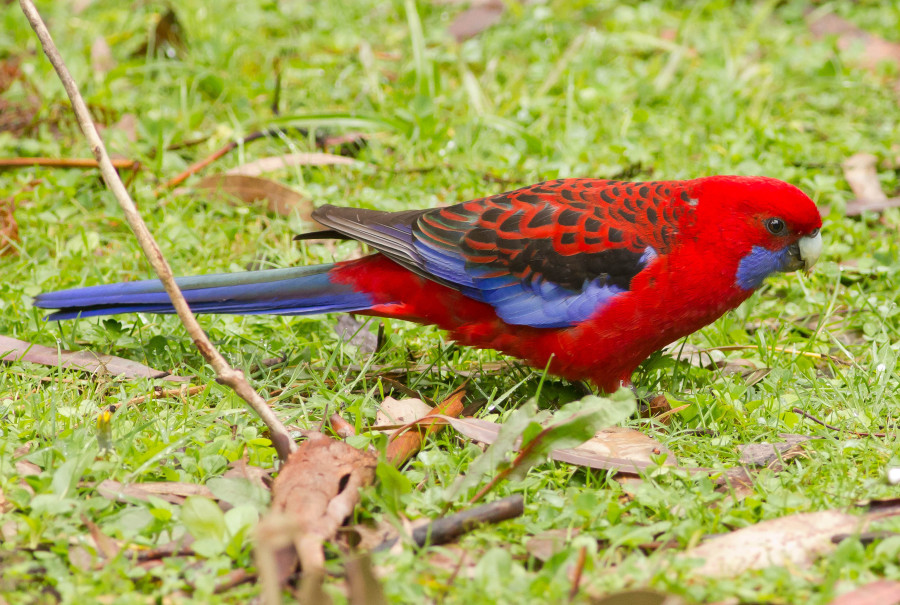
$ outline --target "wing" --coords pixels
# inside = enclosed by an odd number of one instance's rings
[[[367,243],[408,269],[492,305],[501,319],[510,324],[547,328],[568,327],[588,318],[609,302],[630,289],[632,279],[658,256],[668,251],[679,216],[688,198],[673,182],[627,183],[586,179],[562,179],[443,208],[395,213],[325,206],[318,208],[312,216],[329,229]],[[680,193],[680,203],[670,203]]]

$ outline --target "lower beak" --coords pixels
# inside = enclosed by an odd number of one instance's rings
[[[823,246],[822,242],[821,233],[817,232],[814,236],[806,236],[801,238],[795,243],[788,247],[788,252],[785,264],[782,270],[786,272],[802,269],[809,270],[817,261],[822,251]]]

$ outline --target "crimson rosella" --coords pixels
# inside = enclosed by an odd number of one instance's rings
[[[297,237],[355,239],[378,251],[360,259],[316,266],[180,278],[178,282],[193,310],[205,313],[303,315],[341,311],[438,325],[463,345],[500,350],[570,380],[588,379],[608,393],[629,382],[634,369],[652,352],[708,324],[747,299],[769,274],[812,267],[822,251],[820,214],[812,200],[794,186],[766,177],[717,176],[681,181],[631,182],[564,178],[442,208],[391,212],[324,205],[312,214],[327,229]],[[130,312],[170,313],[174,311],[159,281],[151,280],[75,289],[38,295],[35,306],[57,310],[48,319],[63,319]]]

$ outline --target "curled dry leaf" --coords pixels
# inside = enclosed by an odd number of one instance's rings
[[[705,559],[704,563],[693,572],[700,577],[717,577],[736,576],[751,570],[784,565],[807,566],[820,556],[836,548],[831,539],[836,534],[857,532],[864,528],[867,520],[863,517],[832,511],[802,513],[762,522],[707,541],[684,552],[681,557]]]
[[[257,176],[267,173],[299,166],[351,165],[355,163],[353,159],[344,156],[321,152],[312,152],[308,153],[295,153],[261,158],[228,170],[225,174],[232,175]]]
[[[265,201],[270,212],[286,216],[297,213],[303,221],[311,221],[310,217],[313,207],[309,199],[292,189],[273,181],[253,176],[219,174],[207,177],[201,180],[197,187],[215,192],[223,192],[248,204],[260,201]]]
[[[767,466],[780,460],[787,460],[799,456],[803,451],[802,444],[814,437],[792,434],[780,434],[779,437],[783,438],[784,442],[774,443],[765,442],[740,445],[740,460],[742,464],[752,466]]]
[[[283,584],[296,567],[298,553],[305,572],[315,573],[324,570],[323,542],[332,538],[359,500],[359,489],[374,482],[377,459],[372,453],[359,450],[343,442],[321,436],[303,442],[287,461],[274,482],[272,508],[273,513],[287,517],[295,524],[296,530],[292,541],[293,545],[278,552],[278,580]]]
[[[830,605],[896,605],[900,604],[900,582],[889,580],[879,580],[871,582],[839,596],[830,603]]]
[[[123,376],[127,378],[149,378],[180,382],[187,382],[189,377],[174,376],[167,372],[151,368],[137,362],[110,355],[99,355],[87,350],[77,351],[68,351],[34,344],[6,336],[0,336],[0,361],[24,361],[52,367],[58,367],[114,376]]]

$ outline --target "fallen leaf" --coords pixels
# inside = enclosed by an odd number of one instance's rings
[[[458,417],[464,407],[462,402],[466,392],[465,387],[461,387],[452,393],[442,402],[433,408],[429,408],[425,415],[421,418],[422,422],[413,427],[398,430],[391,435],[391,439],[386,449],[385,456],[388,461],[398,467],[420,450],[425,437],[443,430],[443,424],[428,420],[429,417],[440,415],[450,417]],[[417,413],[411,409],[409,413]],[[407,402],[406,406],[414,405]],[[408,402],[417,400],[402,400]],[[418,411],[423,410],[420,406]]]
[[[699,577],[717,577],[736,576],[751,570],[791,564],[800,567],[810,565],[816,558],[836,548],[831,539],[834,534],[856,532],[863,528],[867,520],[863,517],[832,511],[801,513],[759,523],[709,540],[684,552],[680,557],[705,559],[704,563],[692,572]]]
[[[670,411],[672,409],[668,400],[664,394],[659,394],[649,400],[644,399],[640,401],[639,410],[642,418],[653,418]]]
[[[597,432],[592,438],[577,447],[558,451],[563,453],[570,452],[583,456],[596,456],[600,459],[613,458],[645,463],[649,466],[653,464],[653,458],[662,455],[667,455],[664,464],[672,466],[677,465],[677,459],[669,449],[654,439],[637,430],[624,427],[610,427]]]
[[[86,515],[82,514],[81,519],[85,526],[87,526],[97,551],[106,559],[114,559],[119,553],[121,549],[121,545],[111,538],[102,532],[99,526],[88,518]]]
[[[127,378],[150,378],[181,382],[189,381],[188,377],[176,376],[164,371],[156,370],[137,362],[110,355],[99,355],[87,350],[75,351],[60,350],[30,343],[10,337],[0,336],[0,361],[24,361],[52,367],[59,367],[78,370],[94,374],[104,374],[114,376],[123,376]]]
[[[887,199],[887,195],[882,190],[877,171],[877,158],[873,154],[865,153],[857,153],[845,160],[842,164],[845,179],[858,199],[857,201],[863,203],[871,201],[875,202]]]
[[[20,241],[18,225],[14,216],[15,204],[15,199],[12,196],[4,198],[0,198],[0,256],[4,256],[17,254],[18,250],[17,245]]]
[[[429,405],[420,399],[414,398],[407,398],[399,400],[390,397],[386,397],[381,404],[376,412],[376,421],[377,425],[405,425],[420,419],[432,412],[433,408]]]
[[[873,582],[869,583],[841,595],[831,601],[830,605],[896,605],[900,604],[900,582],[891,580],[878,580]]]
[[[148,501],[151,496],[159,498],[175,504],[182,504],[188,496],[202,496],[207,498],[214,499],[214,495],[206,486],[179,482],[158,482],[136,483],[125,485],[117,481],[106,479],[96,486],[98,493],[105,498],[116,501],[127,502],[133,500]]]
[[[292,545],[277,552],[277,572],[279,583],[283,584],[296,566],[298,555],[306,575],[324,574],[324,556],[321,543],[332,538],[359,500],[359,489],[374,482],[377,459],[372,453],[359,450],[343,442],[322,436],[304,441],[288,459],[276,478],[273,487],[272,511],[293,523],[295,528]]]
[[[226,478],[243,478],[263,489],[269,489],[272,482],[271,474],[273,469],[267,469],[249,465],[246,456],[243,458],[230,463],[228,468],[222,476]]]
[[[739,445],[741,464],[752,466],[767,466],[774,462],[781,460],[788,460],[798,456],[803,452],[802,443],[813,439],[813,437],[793,434],[780,434],[779,437],[784,438],[783,442],[772,443],[766,442]]]
[[[874,155],[866,153],[858,153],[844,160],[842,166],[845,178],[856,198],[847,204],[845,212],[848,216],[855,216],[867,211],[872,212],[879,212],[888,208],[900,206],[900,198],[889,198],[882,190],[877,171],[877,159]]]
[[[352,316],[348,314],[341,314],[334,328],[337,333],[343,341],[355,346],[360,354],[366,355],[374,353],[377,349],[378,345],[378,336],[366,328],[364,324],[358,321]]]
[[[258,176],[267,173],[298,166],[350,165],[357,163],[353,159],[344,156],[320,152],[312,152],[308,153],[295,153],[261,158],[228,170],[225,174],[230,175]]]
[[[458,14],[448,28],[450,35],[458,42],[462,42],[477,35],[500,21],[505,8],[502,0],[474,0],[468,9]]]
[[[313,207],[309,199],[297,192],[279,183],[270,180],[252,176],[221,174],[207,176],[199,182],[197,187],[215,192],[222,192],[234,197],[246,203],[251,203],[263,200],[267,202],[268,211],[288,217],[296,212],[303,221],[311,221],[310,217]]]
[[[112,70],[116,65],[111,49],[104,36],[98,36],[91,45],[90,54],[92,71],[98,74],[104,74]]]
[[[533,401],[516,412],[516,428],[520,422],[519,416],[523,414],[532,418],[519,433],[520,444],[516,447],[517,454],[507,465],[504,460],[508,446],[505,439],[499,439],[479,458],[470,465],[470,474],[477,481],[488,470],[498,472],[469,501],[473,503],[481,498],[503,479],[522,480],[530,468],[550,456],[556,457],[564,450],[584,443],[600,427],[615,425],[630,416],[635,411],[635,396],[630,390],[621,389],[607,397],[589,396],[567,405],[565,410],[557,413],[545,427],[540,424],[536,412],[536,405]],[[471,482],[473,478],[468,476],[455,486],[453,491],[458,493],[460,487]]]
[[[885,61],[893,63],[900,68],[900,43],[890,42],[863,30],[852,23],[834,14],[826,14],[816,18],[809,23],[810,30],[816,38],[820,38],[831,35],[837,36],[838,47],[842,50],[847,50],[855,44],[860,44],[862,48],[861,62],[865,68],[872,71],[876,70],[880,62]]]
[[[630,435],[631,428],[617,435],[615,431],[599,431],[591,441],[595,443],[584,448],[580,446],[573,448],[552,450],[548,456],[554,460],[600,470],[617,470],[621,472],[635,473],[647,468],[656,467],[655,463],[646,458],[658,448],[660,454],[665,453],[669,455],[666,460],[666,464],[677,464],[675,458],[668,449],[648,437],[644,436],[648,441],[642,441]],[[454,419],[441,417],[456,430],[466,437],[485,444],[492,444],[496,441],[502,425],[481,419],[469,418]],[[634,459],[603,454],[603,447],[612,452],[628,452],[639,456]],[[598,444],[606,441],[605,445]]]

